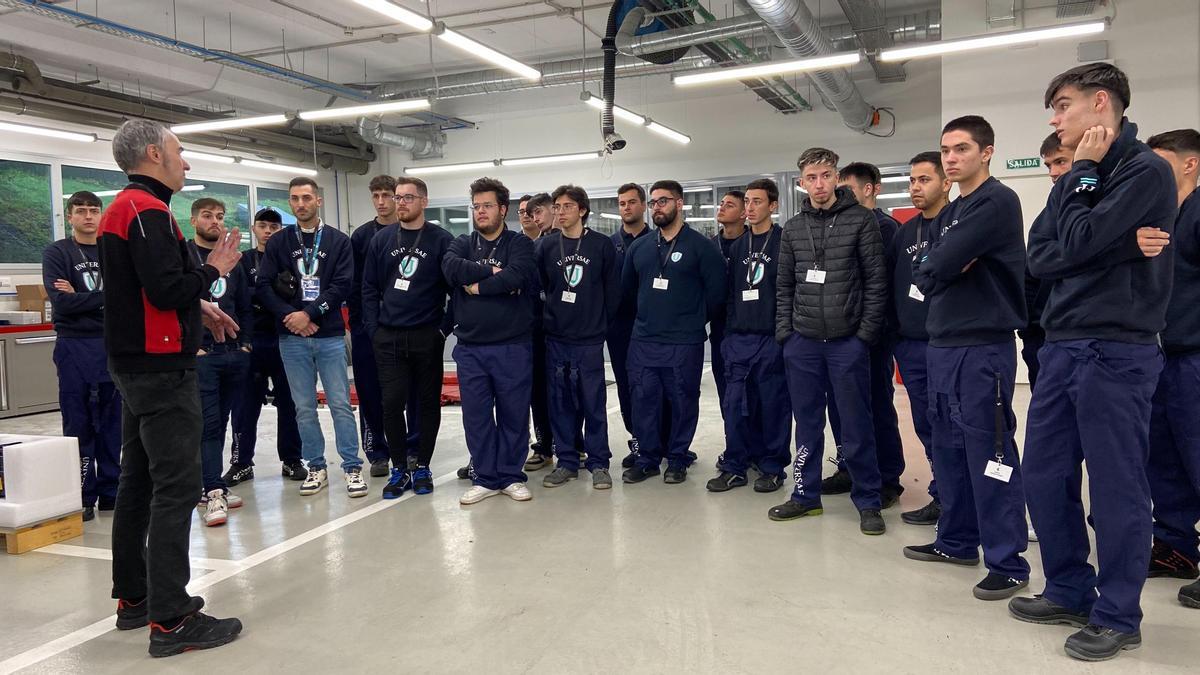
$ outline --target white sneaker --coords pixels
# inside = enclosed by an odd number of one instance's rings
[[[226,491],[225,498],[229,509],[235,509],[243,506],[243,499],[230,492]]]
[[[517,482],[509,485],[502,490],[504,494],[516,501],[528,501],[532,499],[532,495],[525,482]]]
[[[309,468],[306,479],[302,483],[300,487],[300,495],[312,495],[318,493],[328,485],[328,476],[326,468],[313,469]]]
[[[222,489],[215,489],[206,495],[207,498],[203,518],[206,526],[211,527],[222,525],[227,522],[228,507],[226,495]]]
[[[356,468],[348,471],[345,475],[348,496],[352,498],[363,497],[368,494],[368,486],[362,474],[361,468]]]
[[[490,489],[478,485],[474,485],[467,490],[460,498],[460,504],[465,505],[471,505],[479,502],[487,498],[500,494],[499,490]]]

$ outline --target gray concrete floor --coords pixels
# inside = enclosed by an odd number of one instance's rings
[[[890,531],[880,538],[860,535],[855,511],[845,496],[826,497],[825,516],[786,523],[770,522],[765,512],[787,494],[758,495],[747,488],[716,495],[703,490],[724,438],[713,383],[707,375],[695,448],[701,459],[682,486],[657,481],[594,492],[586,478],[552,490],[541,488],[542,471],[531,475],[532,502],[519,504],[501,496],[464,509],[456,501],[466,486],[452,474],[466,459],[459,409],[447,407],[433,467],[438,487],[433,495],[381,501],[382,479],[373,479],[371,497],[350,501],[335,470],[330,490],[313,497],[300,497],[297,483],[282,480],[270,451],[260,452],[257,479],[234,489],[246,501],[223,528],[192,527],[193,590],[204,597],[212,614],[242,618],[246,630],[232,645],[158,661],[148,658],[146,631],[113,631],[108,554],[111,523],[108,513],[87,524],[85,537],[41,551],[0,559],[0,672],[96,673],[302,670],[306,672],[362,671],[388,667],[414,672],[800,672],[1107,672],[1138,673],[1193,672],[1200,661],[1200,613],[1176,603],[1177,580],[1150,580],[1144,593],[1144,646],[1109,665],[1087,665],[1066,658],[1061,645],[1072,629],[1024,624],[1008,618],[1004,603],[978,602],[969,591],[985,572],[904,560],[901,546],[930,542],[933,529],[903,525],[898,512],[924,505],[929,470],[913,432],[903,387],[896,394],[910,467],[900,507],[884,512]],[[55,413],[0,421],[3,433],[59,433],[59,417]],[[612,446],[617,459],[624,455],[624,435],[611,387]],[[274,409],[264,412],[259,448],[274,447]],[[1036,543],[1030,546],[1034,590],[1043,585]],[[1022,419],[1029,391],[1021,386],[1016,406]],[[332,439],[329,416],[322,413],[323,425]]]

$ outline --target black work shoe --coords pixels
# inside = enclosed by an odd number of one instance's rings
[[[389,459],[386,458],[370,462],[370,477],[385,477],[390,476],[391,464]]]
[[[820,516],[823,512],[823,507],[819,504],[806,504],[790,499],[788,501],[769,509],[768,516],[771,520],[778,521],[784,521],[791,520],[807,516]]]
[[[237,618],[217,619],[198,611],[185,617],[175,626],[169,629],[157,623],[151,623],[149,654],[153,657],[166,657],[193,650],[214,648],[231,642],[242,630],[242,623]]]
[[[82,508],[82,520],[86,522],[94,520],[95,516],[95,508],[91,506],[87,506]]]
[[[144,627],[149,624],[148,615],[148,603],[144,597],[139,602],[135,603],[123,599],[119,600],[116,616],[116,628],[120,630],[132,630]]]
[[[852,481],[848,471],[842,470],[838,470],[835,474],[821,481],[821,495],[830,495],[845,494],[850,492],[852,488]]]
[[[290,462],[285,462],[281,468],[281,475],[285,478],[295,481],[302,481],[306,479],[308,471],[300,460]]]
[[[1137,649],[1141,646],[1141,636],[1140,631],[1132,633],[1124,633],[1108,628],[1089,624],[1079,631],[1068,637],[1065,643],[1065,650],[1068,655],[1079,660],[1090,661],[1100,661],[1112,659],[1118,655],[1121,651]]]
[[[898,504],[900,496],[904,490],[902,486],[892,485],[883,485],[880,491],[881,503],[881,509],[888,509]]]
[[[1020,580],[1001,574],[990,573],[973,588],[973,595],[978,599],[987,601],[1002,600],[1008,598],[1028,585],[1028,580]]]
[[[686,467],[681,465],[674,466],[669,466],[664,474],[664,483],[671,484],[678,484],[686,481],[687,471]]]
[[[937,524],[941,514],[941,506],[939,501],[935,499],[931,501],[925,506],[916,510],[901,513],[901,518],[904,523],[913,525],[926,526],[932,526]]]
[[[1016,597],[1011,599],[1008,605],[1010,615],[1019,620],[1030,623],[1049,625],[1067,625],[1082,628],[1088,624],[1089,614],[1074,611],[1050,601],[1040,594],[1033,597]]]
[[[527,459],[523,466],[523,470],[530,472],[539,470],[553,465],[553,461],[552,457],[539,454],[535,452]]]
[[[656,466],[646,467],[634,466],[624,471],[622,475],[623,482],[629,484],[642,482],[651,477],[659,475],[660,469]]]
[[[235,464],[230,466],[223,479],[229,487],[235,486],[242,482],[254,479],[253,465],[239,465]]]
[[[1193,608],[1200,609],[1200,580],[1191,584],[1181,587],[1178,593],[1178,600],[1183,606]]]
[[[883,535],[886,531],[886,525],[879,510],[871,509],[860,510],[860,531],[866,535]]]
[[[631,468],[636,464],[638,453],[634,452],[631,452],[622,459],[621,466],[626,469]]]
[[[98,510],[102,512],[115,511],[115,498],[107,498],[101,497],[98,502]]]
[[[1195,563],[1190,560],[1172,546],[1160,540],[1154,539],[1148,572],[1148,578],[1158,578],[1165,577],[1183,579],[1195,579],[1200,576],[1200,571]]]
[[[727,471],[722,471],[719,475],[708,481],[706,485],[706,489],[711,492],[725,492],[737,487],[741,487],[747,485],[747,480],[745,476],[738,475]]]
[[[459,480],[466,480],[470,479],[470,475],[472,470],[472,466],[469,461],[468,465],[459,468],[456,475]]]
[[[784,481],[784,477],[780,475],[762,475],[754,481],[754,491],[761,493],[768,493],[776,491],[782,487]]]
[[[936,562],[940,562],[968,566],[974,566],[979,564],[979,558],[959,558],[951,556],[938,549],[935,544],[917,546],[907,546],[903,549],[903,553],[906,558],[919,561]]]

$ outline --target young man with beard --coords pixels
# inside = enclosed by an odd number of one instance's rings
[[[1065,641],[1067,655],[1084,660],[1104,660],[1141,645],[1140,597],[1149,565],[1152,532],[1151,497],[1146,473],[1152,400],[1163,364],[1158,335],[1164,330],[1171,287],[1173,255],[1148,258],[1138,243],[1138,228],[1158,228],[1166,243],[1177,213],[1177,189],[1169,164],[1137,139],[1137,127],[1123,115],[1131,100],[1128,78],[1117,68],[1104,62],[1073,67],[1052,80],[1043,99],[1062,144],[1075,149],[1071,171],[1054,185],[1045,208],[1034,223],[1028,240],[1031,273],[1052,285],[1042,318],[1047,340],[1039,355],[1041,371],[1028,414],[1024,464],[1025,493],[1033,526],[1037,532],[1047,584],[1042,596],[1013,599],[1008,607],[1016,619],[1038,623],[1065,623],[1082,628]],[[1087,463],[1099,572],[1088,563],[1090,548],[1080,492],[1083,462]]]
[[[659,474],[664,455],[669,463],[663,480],[667,483],[682,483],[686,478],[689,450],[698,422],[700,386],[707,319],[725,299],[725,266],[719,250],[701,234],[689,227],[683,217],[683,190],[677,181],[661,180],[652,185],[649,202],[657,230],[654,236],[635,241],[623,263],[622,283],[625,302],[636,302],[637,313],[628,355],[628,365],[635,432],[641,446],[634,466],[623,473],[623,482],[637,483]],[[669,404],[672,413],[669,443],[662,447],[659,436],[662,411]]]
[[[732,190],[723,195],[715,210],[715,219],[719,228],[718,232],[711,239],[720,249],[727,269],[730,261],[730,251],[733,245],[747,231],[745,211],[745,192],[738,190]],[[725,419],[724,400],[727,386],[726,373],[721,346],[725,334],[726,308],[723,303],[709,318],[709,341],[711,361],[711,369],[716,386],[721,414]],[[717,458],[717,469],[722,467],[724,451]]]
[[[853,484],[851,498],[860,515],[860,532],[879,536],[887,530],[881,514],[880,483],[871,415],[869,348],[882,338],[887,302],[887,274],[878,225],[873,213],[858,204],[849,188],[836,186],[838,156],[825,148],[810,148],[799,157],[800,183],[808,195],[801,203],[801,213],[788,221],[782,234],[776,300],[776,339],[783,347],[789,392],[796,425],[796,456],[793,469],[795,487],[790,500],[769,510],[771,520],[787,520],[822,514],[821,482],[827,383],[831,381],[842,427],[843,452]]]
[[[236,340],[217,342],[207,333],[197,356],[197,376],[204,421],[204,427],[200,445],[203,486],[201,503],[205,508],[203,519],[207,527],[226,524],[229,509],[241,507],[243,499],[230,493],[221,472],[226,428],[231,414],[244,396],[249,372],[253,317],[251,305],[251,283],[240,265],[212,283],[205,299],[216,304],[242,327]],[[201,267],[225,233],[224,222],[225,208],[223,202],[210,198],[201,198],[192,203],[190,222],[196,234],[187,247]]]
[[[100,511],[112,511],[115,505],[120,469],[121,439],[121,398],[108,370],[103,340],[104,320],[104,297],[97,242],[102,206],[100,199],[92,192],[80,191],[70,196],[66,208],[70,230],[66,238],[48,246],[43,253],[43,283],[53,307],[53,320],[56,337],[53,358],[57,372],[63,435],[78,439],[80,459],[83,521],[93,520],[98,501]]]
[[[726,393],[723,401],[726,447],[719,475],[706,483],[709,492],[723,492],[747,484],[747,471],[751,465],[757,466],[761,475],[754,483],[755,492],[772,492],[782,487],[790,454],[791,411],[782,349],[774,339],[776,305],[774,300],[782,229],[772,223],[772,215],[778,210],[778,186],[771,179],[756,179],[748,185],[744,194],[745,215],[749,223],[749,233],[739,237],[728,250],[726,318],[726,332],[720,347],[724,360]]]
[[[537,286],[532,242],[526,237],[505,227],[510,191],[498,180],[485,177],[474,181],[470,187],[475,232],[455,238],[443,259],[442,270],[451,287],[457,343],[454,352],[462,398],[463,425],[471,462],[472,487],[461,496],[460,503],[469,506],[502,492],[518,502],[532,499],[522,467],[529,435],[528,414],[533,383],[532,345],[533,299]]]
[[[282,231],[282,216],[272,208],[263,208],[255,215],[252,227],[256,248],[244,254],[240,264],[249,283],[255,286],[251,299],[254,320],[247,387],[246,394],[238,399],[232,414],[231,464],[223,479],[231,487],[254,478],[254,458],[257,441],[257,427],[263,406],[269,395],[277,413],[277,455],[282,464],[282,477],[295,481],[302,481],[308,473],[302,461],[301,440],[296,421],[296,413],[279,350],[277,320],[260,300],[257,285],[257,272],[269,239]]]
[[[591,204],[585,191],[575,185],[563,185],[552,193],[556,215],[556,230],[535,245],[535,256],[541,288],[545,294],[544,326],[546,338],[546,370],[549,381],[550,418],[557,444],[555,450],[558,466],[542,480],[545,487],[559,487],[578,477],[580,462],[579,447],[586,451],[586,464],[595,489],[611,488],[603,340],[607,329],[620,303],[620,272],[614,245],[608,237],[587,228]]]
[[[399,221],[382,229],[371,242],[366,255],[362,291],[364,328],[372,341],[381,385],[384,426],[392,452],[390,478],[382,493],[385,499],[399,498],[411,487],[417,495],[433,492],[433,478],[429,468],[439,431],[445,336],[449,329],[445,311],[449,289],[441,272],[442,261],[453,237],[448,231],[425,220],[424,210],[428,203],[427,187],[421,179],[405,176],[395,179],[395,201]],[[405,439],[412,436],[406,426],[406,412],[414,409],[421,412],[419,444],[416,453],[407,450]]]
[[[933,465],[932,427],[929,412],[927,355],[929,338],[927,327],[928,303],[918,289],[915,293],[914,270],[927,251],[935,232],[935,219],[947,205],[951,183],[944,173],[939,152],[931,151],[918,154],[910,162],[909,194],[912,204],[922,212],[901,226],[886,252],[891,290],[889,339],[908,396],[915,431],[922,444],[931,469],[931,478],[927,490],[931,500],[925,507],[900,514],[902,521],[909,524],[931,526],[937,524],[941,511]]]

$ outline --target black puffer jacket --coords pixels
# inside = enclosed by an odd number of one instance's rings
[[[874,213],[858,204],[849,189],[838,187],[834,204],[829,210],[817,210],[806,197],[800,213],[787,222],[782,235],[777,284],[776,338],[781,344],[794,333],[810,339],[829,340],[855,335],[871,346],[881,337],[887,302],[887,270],[880,231]],[[824,284],[805,281],[810,269],[825,270]]]

